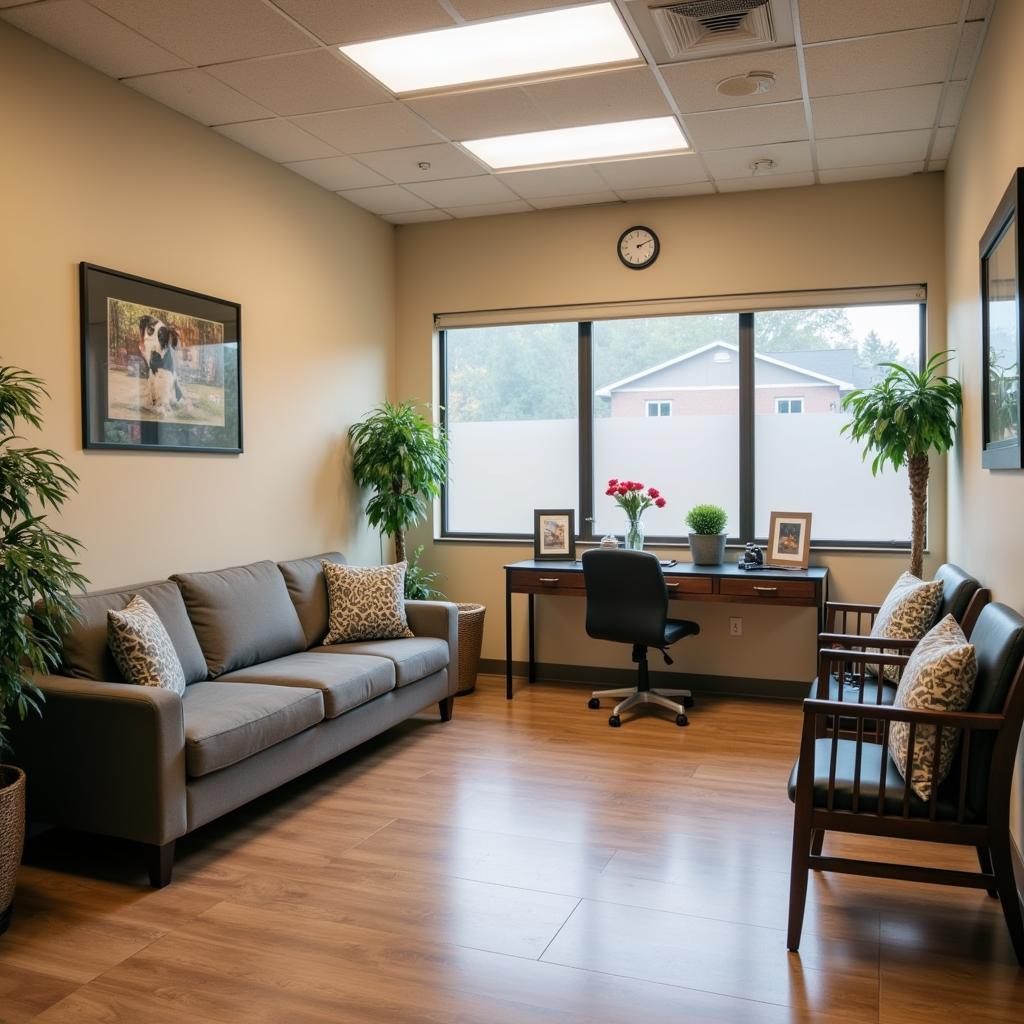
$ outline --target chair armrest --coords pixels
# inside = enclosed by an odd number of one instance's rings
[[[180,837],[187,831],[185,750],[182,699],[172,692],[160,688],[48,675],[33,678],[45,698],[41,717],[32,715],[12,729],[17,760],[27,773],[30,816],[36,821],[161,845]]]
[[[416,636],[432,637],[445,640],[449,647],[448,681],[449,685],[448,694],[452,695],[458,690],[458,670],[459,658],[458,635],[458,609],[455,603],[443,601],[419,601],[411,600],[405,602],[405,611],[410,628]]]
[[[914,722],[920,725],[933,725],[982,731],[999,731],[1005,720],[1003,715],[968,712],[955,712],[898,707],[886,705],[852,704],[847,702],[813,699],[803,701],[803,711],[805,718],[821,715],[831,716],[839,713],[845,718],[863,719],[873,721],[885,721]]]
[[[883,648],[888,651],[904,652],[910,652],[914,650],[920,641],[914,639],[869,637],[865,635],[836,633],[819,633],[818,638],[818,647],[828,647],[850,649],[863,649],[866,645],[876,649]]]
[[[847,617],[857,615],[856,629],[861,629],[861,616],[868,616],[868,626],[871,626],[880,609],[881,605],[844,602],[826,602],[825,619],[826,629],[831,632],[837,632],[848,628]],[[841,629],[837,629],[840,617],[842,621]]]

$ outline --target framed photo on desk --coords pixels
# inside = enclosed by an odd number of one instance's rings
[[[766,565],[780,568],[807,569],[809,564],[811,513],[772,512],[770,519],[769,544],[765,560]]]
[[[555,561],[575,561],[575,515],[573,509],[540,509],[534,511],[534,558],[538,561],[550,560]]]

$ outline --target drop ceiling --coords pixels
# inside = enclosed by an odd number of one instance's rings
[[[594,0],[20,0],[0,0],[1,19],[395,224],[632,200],[889,177],[944,169],[993,0],[771,0],[786,29],[775,43],[749,50],[697,53],[688,60],[671,60],[638,28],[637,6],[657,6],[665,0],[613,0],[644,54],[646,65],[539,82],[399,100],[338,52],[338,45],[575,4]],[[693,148],[690,153],[495,174],[457,144],[473,138],[667,115],[676,116]],[[747,97],[722,96],[715,88],[723,79],[755,70],[771,72],[776,82],[771,92]]]

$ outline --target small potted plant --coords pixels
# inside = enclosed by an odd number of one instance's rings
[[[724,531],[727,521],[727,513],[722,507],[711,504],[697,504],[687,513],[686,522],[689,528],[689,541],[693,563],[697,565],[721,565],[724,559],[727,535]]]
[[[642,518],[643,512],[652,507],[665,508],[666,500],[655,487],[650,487],[645,490],[644,484],[636,481],[613,478],[608,481],[606,495],[611,496],[627,516],[627,527],[625,535],[625,545],[626,549],[643,550],[645,534]]]

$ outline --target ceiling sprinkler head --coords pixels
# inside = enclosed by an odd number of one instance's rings
[[[428,171],[431,167],[431,163],[427,161],[420,161],[417,165],[421,171]]]
[[[766,173],[775,168],[776,163],[773,159],[767,158],[762,158],[753,161],[749,166],[751,171],[754,175]]]
[[[717,92],[723,96],[736,97],[747,97],[766,93],[773,89],[775,84],[775,77],[773,73],[765,71],[752,71],[747,74],[728,77],[717,84]]]

